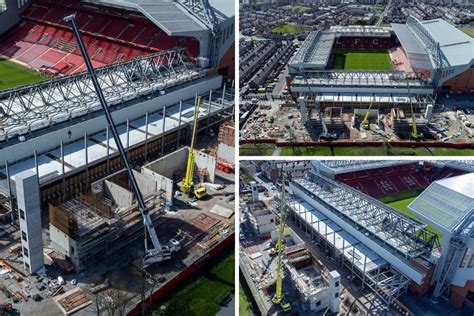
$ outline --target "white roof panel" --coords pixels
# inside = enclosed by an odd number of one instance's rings
[[[453,232],[459,223],[460,223],[474,210],[474,173],[462,175],[433,182],[428,188],[409,205],[409,209],[422,217],[427,222],[437,228],[445,232]]]

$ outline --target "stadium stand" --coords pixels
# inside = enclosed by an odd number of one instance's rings
[[[195,57],[199,55],[199,43],[196,39],[188,37],[169,36],[141,14],[121,9],[65,0],[58,1],[36,0],[22,14],[23,21],[0,38],[0,55],[21,62],[36,70],[52,75],[59,75],[74,74],[85,70],[84,64],[74,36],[63,20],[64,16],[75,13],[88,51],[95,67],[99,67],[128,60],[152,53],[177,47],[184,47]]]
[[[439,168],[434,166],[422,167],[415,162],[411,164],[404,165],[357,171],[339,174],[335,175],[336,180],[352,187],[373,197],[378,197],[397,194],[407,191],[414,190],[423,189],[427,187],[434,181],[454,176],[460,175],[466,173],[461,170],[454,169],[449,167],[443,167]],[[433,172],[432,168],[438,169]]]

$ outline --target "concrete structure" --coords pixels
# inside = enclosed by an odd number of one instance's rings
[[[293,193],[293,199],[287,203],[291,215],[311,236],[315,236],[334,250],[334,256],[338,258],[342,255],[341,261],[351,269],[352,273],[360,278],[363,284],[369,287],[376,293],[377,297],[388,304],[394,303],[395,298],[405,293],[409,285],[414,286],[427,287],[430,281],[429,274],[430,264],[427,259],[432,253],[437,236],[427,230],[423,224],[404,215],[354,189],[309,171],[305,177],[290,182],[290,188]]]
[[[248,212],[251,217],[251,221],[256,231],[261,238],[270,238],[272,232],[277,228],[276,221],[277,217],[274,213],[270,211],[264,203],[260,201],[256,201],[258,202],[247,203]]]
[[[20,21],[20,16],[19,18],[20,13],[24,10],[31,1],[32,0],[17,1],[19,0],[3,0],[3,5],[0,11],[0,18],[2,22],[0,25],[0,35],[8,30]]]
[[[184,177],[186,170],[186,166],[189,155],[190,147],[185,147],[156,160],[142,167],[141,172],[155,181],[158,189],[164,191],[166,201],[167,205],[172,205],[175,194],[178,187],[178,183],[181,182]],[[195,166],[194,183],[198,183],[209,182],[213,183],[215,179],[216,163],[216,158],[198,150],[194,162]]]
[[[19,215],[19,220],[21,235],[21,240],[24,269],[31,274],[38,272],[44,269],[44,263],[41,212],[38,179],[37,175],[31,171],[27,171],[16,176],[15,178],[17,197],[17,203]]]
[[[90,192],[78,196],[65,202],[56,205],[50,204],[49,209],[50,222],[49,227],[52,249],[71,261],[76,271],[82,271],[91,267],[97,262],[115,253],[144,234],[142,216],[138,211],[134,196],[129,186],[126,171],[121,171],[92,184]],[[152,220],[156,221],[163,210],[164,204],[161,190],[157,188],[154,179],[134,171],[140,189],[146,201]]]
[[[259,194],[256,182],[255,181],[251,181],[253,182],[250,182],[250,187],[251,189],[253,202],[255,202],[259,201]]]
[[[331,298],[329,307],[332,313],[338,313],[340,308],[340,296],[339,298],[340,290],[340,274],[336,271],[330,271],[329,274],[329,281],[328,279],[329,287],[329,297]]]
[[[262,173],[271,181],[275,183],[281,180],[281,172],[283,171],[286,173],[287,179],[292,179],[296,178],[303,177],[307,171],[311,170],[311,164],[307,161],[264,161],[260,166]]]

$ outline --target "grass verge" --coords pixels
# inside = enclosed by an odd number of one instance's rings
[[[272,33],[287,34],[291,34],[302,33],[306,31],[307,29],[307,27],[302,25],[292,24],[285,24],[283,25],[282,25],[272,29],[271,31]]]
[[[465,27],[461,27],[460,30],[471,37],[473,37],[474,39],[474,28],[472,27],[467,26]]]
[[[232,250],[226,250],[224,254],[205,267],[194,277],[184,284],[179,286],[162,301],[156,307],[156,311],[152,313],[157,316],[186,315],[202,316],[215,315],[221,308],[219,304],[227,295],[233,293],[235,286],[234,272],[235,262],[235,255],[232,246]],[[160,308],[163,305],[167,306],[163,312]]]

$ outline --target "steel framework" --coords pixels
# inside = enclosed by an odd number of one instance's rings
[[[405,215],[374,199],[346,185],[339,183],[317,174],[309,172],[304,179],[297,179],[292,182],[304,192],[325,206],[343,220],[359,229],[365,229],[367,232],[366,236],[382,246],[391,248],[395,254],[407,260],[424,255],[429,256],[435,244],[438,245],[437,235],[426,229],[426,225]]]
[[[467,217],[455,232],[455,234],[451,239],[449,243],[449,250],[446,255],[446,258],[443,263],[440,276],[437,281],[433,295],[436,300],[441,297],[449,301],[451,284],[455,273],[459,267],[466,250],[469,238],[474,237],[474,225],[472,224],[474,221],[474,209],[470,209],[471,216]]]
[[[472,172],[474,172],[474,161],[470,160],[457,160],[453,161],[450,161],[446,162],[446,165],[450,167],[467,171]]]
[[[435,68],[433,81],[436,87],[437,86],[442,69],[445,68],[450,67],[450,64],[447,58],[442,51],[440,47],[440,43],[433,38],[432,36],[420,22],[419,20],[414,17],[410,16],[407,19],[407,25],[423,44],[431,57],[434,63]]]
[[[361,267],[357,262],[361,259],[356,259],[357,255],[355,251],[355,247],[359,248],[361,244],[357,239],[352,236],[349,238],[350,242],[344,239],[342,243],[342,248],[337,246],[335,241],[330,241],[336,238],[335,233],[343,234],[340,229],[329,234],[323,232],[319,228],[319,222],[323,221],[327,223],[332,221],[326,218],[315,220],[315,216],[307,216],[307,211],[315,214],[313,209],[306,210],[294,206],[304,202],[291,195],[286,200],[286,204],[298,225],[305,228],[305,232],[313,238],[316,237],[319,246],[322,239],[325,240],[324,245],[334,248],[334,258],[337,264],[347,267],[351,272],[351,277],[357,276],[361,281],[363,287],[368,286],[380,301],[376,302],[372,302],[371,307],[375,310],[380,307],[381,302],[387,305],[393,304],[398,297],[406,293],[410,279],[402,273],[398,271],[391,266],[384,260],[380,258],[376,267],[368,268],[367,253],[364,257],[363,265]],[[334,229],[338,224],[331,225]]]
[[[374,71],[355,71],[333,70],[319,70],[315,71],[308,71],[305,73],[310,84],[325,85],[337,85],[341,86],[345,85],[354,86],[366,86],[389,87],[406,88],[408,79],[411,87],[418,87],[432,89],[432,84],[429,79],[424,79],[421,75],[413,73],[407,73],[399,71],[392,72]],[[304,85],[303,79],[295,79],[293,85]]]
[[[333,170],[333,171],[338,173],[343,172],[350,172],[369,169],[383,168],[386,167],[396,166],[413,163],[413,161],[399,161],[377,160],[370,160],[366,161],[360,160],[322,160],[321,163],[328,168]]]
[[[51,80],[46,82],[10,90],[0,93],[0,141],[37,130],[44,127],[50,127],[55,124],[98,111],[100,107],[89,73],[82,74]],[[109,106],[116,105],[132,99],[138,98],[194,80],[202,76],[199,70],[189,60],[185,49],[174,49],[160,52],[133,60],[98,69],[97,76]]]

